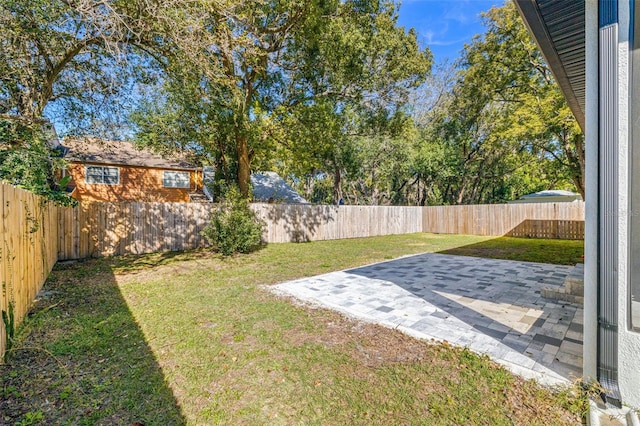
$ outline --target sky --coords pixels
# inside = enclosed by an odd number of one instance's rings
[[[418,35],[418,39],[422,47],[428,46],[434,55],[435,62],[441,62],[447,59],[453,61],[459,57],[465,43],[469,43],[474,35],[484,33],[484,28],[481,21],[480,13],[488,10],[493,6],[501,6],[505,0],[403,0],[397,2],[401,4],[399,12],[399,24],[407,29],[411,27],[416,28]]]

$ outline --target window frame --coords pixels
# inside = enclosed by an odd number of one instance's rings
[[[110,185],[114,186],[120,184],[120,167],[114,166],[85,165],[85,183],[92,185]],[[107,182],[105,178],[105,171],[110,169],[116,171],[117,181],[115,182]],[[93,178],[98,176],[89,174],[89,169],[101,169],[101,173],[100,176],[101,180],[100,182],[94,181],[89,180],[90,175]]]
[[[191,174],[189,171],[173,170],[163,170],[162,180],[163,188],[184,189],[191,189]],[[186,186],[179,186],[180,180],[174,178],[169,181],[175,183],[175,185],[167,185],[168,180],[167,178],[167,174],[173,174],[174,176],[181,175],[186,175],[187,179],[186,180]]]

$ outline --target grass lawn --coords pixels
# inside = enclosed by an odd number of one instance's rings
[[[574,265],[578,263],[583,263],[584,244],[582,240],[559,240],[537,239],[505,237],[499,237],[441,251],[440,253],[456,255],[512,260],[547,263],[567,265]]]
[[[298,244],[272,244],[253,254],[223,259],[207,252],[173,253],[94,260],[56,267],[19,335],[7,365],[0,366],[0,424],[31,424],[128,425],[136,421],[149,425],[270,424],[364,424],[440,424],[444,425],[579,424],[586,403],[582,394],[566,390],[553,392],[517,378],[486,358],[462,349],[417,340],[391,329],[353,321],[331,311],[297,305],[263,290],[260,286],[421,252],[442,252],[462,247],[480,247],[489,241],[484,237],[415,234],[409,235]],[[545,241],[546,246],[567,249],[565,242]],[[520,244],[508,239],[500,244],[517,248]],[[548,260],[558,260],[554,253]]]

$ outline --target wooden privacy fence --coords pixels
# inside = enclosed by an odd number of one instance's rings
[[[265,224],[265,242],[299,242],[421,232],[542,238],[579,239],[584,238],[584,203],[574,203],[551,203],[428,207],[350,206],[328,206],[261,204],[253,204],[252,208]],[[210,204],[184,203],[130,203],[86,203],[74,208],[59,208],[59,232],[58,259],[78,259],[90,257],[190,249],[206,246],[206,241],[200,234],[208,222],[214,206]]]
[[[86,203],[74,208],[59,208],[59,233],[58,260],[128,254],[138,254],[174,250],[184,250],[207,246],[201,232],[209,221],[214,205],[193,203]],[[421,232],[422,220],[422,207],[350,206],[322,206],[267,204],[252,204],[252,208],[265,224],[265,242],[299,242]]]
[[[75,207],[59,207],[58,219],[59,239],[57,256],[59,260],[80,259],[91,257],[187,250],[205,246],[207,241],[200,235],[210,216],[211,205],[195,203],[157,203],[124,202],[120,203],[82,203]]]
[[[21,322],[56,261],[91,257],[182,250],[207,246],[201,232],[208,223],[215,205],[188,203],[88,203],[73,207],[58,207],[31,193],[0,183],[0,200],[2,207],[0,259],[1,276],[0,309],[7,314],[12,304],[16,326]],[[252,208],[265,224],[265,241],[270,242],[300,242],[422,232],[500,236],[505,235],[538,238],[582,239],[584,235],[584,203],[489,205],[433,207],[329,206],[253,204]],[[7,347],[7,329],[3,320],[0,324],[0,358]]]
[[[57,224],[57,207],[34,194],[5,184],[0,184],[1,221],[0,228],[0,282],[2,286],[0,294],[0,308],[9,320],[10,312],[13,311],[14,329],[20,324],[57,260],[58,229]],[[9,330],[4,321],[0,321],[0,363],[7,347],[7,337]]]
[[[301,242],[352,238],[421,232],[422,207],[360,206],[321,206],[299,205],[253,204],[252,207],[256,214],[265,224],[265,241],[270,242]]]
[[[422,224],[422,232],[495,236],[503,236],[562,239],[584,239],[585,202],[572,202],[570,203],[546,203],[486,205],[448,206],[425,207],[423,211]]]

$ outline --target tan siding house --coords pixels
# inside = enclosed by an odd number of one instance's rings
[[[105,201],[188,202],[195,198],[202,198],[202,169],[182,158],[166,157],[148,150],[138,150],[130,142],[81,139],[70,139],[64,141],[62,145],[66,150],[65,158],[68,162],[68,172],[72,178],[69,187],[74,197],[80,201]]]

